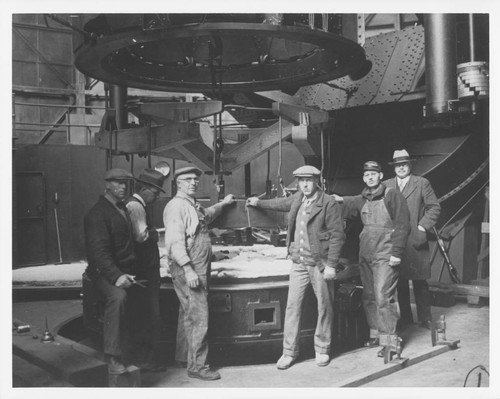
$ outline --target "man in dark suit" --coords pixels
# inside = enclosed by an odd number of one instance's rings
[[[85,272],[104,299],[103,337],[105,357],[108,363],[108,373],[113,374],[124,374],[127,370],[122,357],[125,347],[124,342],[125,320],[125,307],[127,296],[127,291],[134,283],[137,264],[130,221],[123,201],[127,196],[129,183],[133,178],[132,174],[122,169],[109,169],[105,175],[105,192],[87,214],[84,220],[84,229],[88,266]]]
[[[411,231],[408,240],[400,268],[400,276],[397,288],[399,305],[401,314],[400,321],[401,326],[413,323],[412,309],[410,305],[409,280],[412,280],[418,320],[421,327],[429,329],[432,320],[429,288],[426,279],[430,278],[430,262],[429,247],[427,239],[427,232],[431,231],[438,220],[441,209],[440,205],[430,183],[426,178],[411,174],[412,161],[407,151],[403,149],[394,151],[393,162],[389,163],[394,166],[396,176],[384,182],[387,187],[391,187],[400,191],[406,199],[410,214]]]
[[[133,361],[142,371],[163,371],[167,368],[161,364],[159,348],[160,322],[159,298],[161,281],[160,274],[160,257],[158,245],[158,232],[153,226],[151,212],[147,212],[147,207],[155,202],[164,191],[163,186],[166,175],[158,170],[145,168],[135,180],[135,193],[125,201],[131,224],[134,241],[134,247],[138,263],[137,280],[145,280],[142,289],[136,289],[132,301],[134,305],[134,333],[136,354]]]
[[[289,287],[284,326],[283,354],[277,362],[277,368],[281,370],[289,368],[299,355],[300,321],[303,301],[307,287],[311,285],[316,296],[318,308],[318,319],[314,337],[314,344],[316,355],[316,365],[325,366],[329,363],[332,340],[334,281],[339,266],[340,254],[345,238],[340,208],[332,198],[324,193],[319,187],[320,171],[313,166],[305,165],[292,172],[298,180],[299,192],[289,197],[261,200],[253,196],[247,200],[247,205],[251,206],[288,212],[287,248],[293,262],[290,270]]]

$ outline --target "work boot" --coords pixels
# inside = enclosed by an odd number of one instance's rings
[[[211,370],[208,366],[207,368],[206,366],[201,369],[197,371],[192,371],[188,370],[188,376],[192,378],[195,378],[208,381],[211,380],[217,380],[221,378],[220,374],[218,372]]]
[[[328,354],[323,354],[316,352],[315,357],[316,364],[321,367],[328,365],[330,361],[330,358]]]
[[[377,347],[380,345],[379,342],[379,338],[370,338],[369,340],[364,343],[364,347],[372,348]]]
[[[125,366],[122,362],[120,358],[118,356],[108,355],[107,364],[108,362],[108,373],[111,374],[115,375],[124,374],[127,370]]]
[[[284,370],[290,368],[293,363],[295,359],[291,356],[283,354],[280,358],[277,363],[277,368],[281,370]]]

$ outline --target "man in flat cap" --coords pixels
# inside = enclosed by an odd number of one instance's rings
[[[356,217],[360,217],[364,227],[359,237],[360,243],[359,258],[361,279],[363,286],[362,299],[370,331],[370,340],[364,345],[372,348],[383,344],[383,349],[378,352],[378,357],[384,357],[386,346],[397,338],[396,327],[399,316],[399,312],[396,295],[396,289],[399,273],[399,267],[410,229],[410,221],[409,212],[405,199],[399,191],[385,186],[382,182],[383,175],[381,165],[374,161],[366,161],[363,166],[363,179],[365,187],[360,195],[349,197],[341,197],[334,195],[334,199],[344,203],[343,216],[348,219]]]
[[[290,197],[262,200],[252,197],[247,199],[247,206],[251,206],[288,212],[287,248],[293,262],[290,270],[289,287],[284,326],[283,353],[277,363],[277,368],[281,370],[288,369],[299,356],[300,323],[303,301],[307,287],[310,283],[317,298],[318,316],[314,339],[317,366],[325,366],[329,363],[332,346],[333,305],[334,295],[334,282],[339,264],[340,254],[345,238],[340,208],[332,198],[324,193],[319,187],[320,171],[313,166],[307,165],[294,170],[293,174],[298,180],[299,191]]]
[[[125,319],[125,307],[127,296],[127,291],[134,282],[134,274],[137,269],[137,260],[135,255],[132,231],[129,218],[123,201],[127,196],[129,183],[133,178],[132,174],[122,169],[109,169],[105,175],[105,191],[94,206],[89,210],[84,219],[84,227],[86,250],[88,265],[86,273],[104,299],[103,337],[104,343],[104,352],[108,365],[108,373],[113,374],[122,374],[127,371],[123,357],[128,347],[125,343],[127,331]]]
[[[394,166],[396,176],[383,182],[386,186],[400,191],[406,199],[409,208],[411,229],[406,248],[403,254],[397,291],[401,315],[400,322],[401,326],[414,323],[410,302],[409,279],[412,281],[419,325],[424,328],[430,329],[432,319],[429,287],[426,279],[430,278],[430,256],[427,238],[427,232],[431,231],[437,222],[440,214],[441,208],[430,182],[425,178],[412,174],[412,160],[406,149],[394,151],[393,160],[389,164]]]
[[[211,263],[212,249],[208,226],[222,211],[224,207],[234,202],[234,195],[228,195],[219,203],[204,209],[196,199],[196,195],[198,188],[202,171],[192,165],[177,170],[174,175],[177,188],[177,193],[169,202],[165,208],[163,216],[165,228],[165,246],[170,262],[170,269],[175,290],[180,302],[180,317],[184,322],[178,325],[177,339],[185,339],[187,350],[187,359],[176,359],[180,361],[187,361],[187,373],[189,377],[205,380],[216,380],[221,378],[219,373],[210,369],[207,363],[208,347],[207,337],[209,313],[207,297]]]
[[[159,295],[160,289],[160,258],[158,246],[158,232],[153,226],[151,219],[151,213],[146,212],[147,206],[154,203],[158,198],[161,192],[165,193],[163,186],[166,176],[158,170],[145,168],[135,180],[135,193],[125,201],[131,223],[135,250],[138,263],[138,269],[135,277],[137,281],[144,281],[139,285],[135,285],[134,290],[129,292],[133,297],[131,302],[134,307],[134,329],[135,347],[134,356],[135,364],[143,371],[162,371],[166,368],[160,363],[158,345],[159,341],[160,325]]]

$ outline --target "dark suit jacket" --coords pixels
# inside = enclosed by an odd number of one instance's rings
[[[311,205],[312,207],[307,224],[308,235],[311,253],[319,270],[323,270],[326,265],[334,268],[338,268],[341,251],[345,238],[340,208],[333,198],[327,195],[323,191],[319,191],[316,201]],[[300,191],[289,197],[272,199],[259,201],[259,207],[281,211],[288,212],[288,223],[287,246],[289,248],[294,239],[295,227],[297,214],[302,203],[303,194]]]
[[[429,248],[426,232],[421,232],[417,227],[419,224],[430,232],[438,220],[441,209],[440,205],[430,183],[426,178],[414,175],[410,175],[409,181],[403,189],[402,193],[406,200],[410,213],[410,220],[411,228],[410,233],[400,268],[400,277],[413,280],[430,278],[430,259]],[[387,187],[391,187],[398,191],[396,176],[384,182]]]
[[[133,274],[136,266],[136,258],[134,253],[132,232],[129,221],[102,195],[98,201],[90,210],[84,218],[84,228],[87,258],[88,262],[87,273],[90,278],[94,278],[99,274],[103,276],[113,285],[121,275],[126,273]]]

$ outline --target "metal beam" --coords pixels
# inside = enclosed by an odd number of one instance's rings
[[[280,133],[278,127],[278,123],[277,123],[269,127],[259,134],[255,135],[251,134],[248,140],[233,149],[227,153],[225,153],[222,160],[225,170],[234,170],[239,168],[266,152],[277,145],[278,145],[280,138]],[[281,140],[285,140],[291,137],[293,124],[292,124],[283,119],[282,125],[283,129]]]

